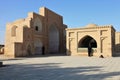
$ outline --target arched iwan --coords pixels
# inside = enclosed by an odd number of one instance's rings
[[[49,31],[49,53],[55,53],[59,52],[59,32],[56,26],[50,26]]]
[[[78,46],[78,52],[88,53],[88,49],[90,46],[92,53],[92,54],[97,51],[96,47],[97,49],[97,43],[95,39],[90,36],[89,37],[88,35],[84,37],[79,41]]]

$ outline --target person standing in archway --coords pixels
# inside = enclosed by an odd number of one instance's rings
[[[90,57],[91,56],[92,48],[90,43],[88,46],[88,56]]]
[[[45,48],[46,47],[42,46],[42,55],[45,55]]]

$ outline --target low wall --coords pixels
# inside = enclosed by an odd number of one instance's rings
[[[87,52],[88,54],[88,48],[77,48],[79,49],[76,51],[80,52],[85,52],[86,53]],[[92,48],[92,52],[95,53],[97,53],[97,48]]]
[[[77,52],[78,54],[79,55],[84,56],[88,56],[88,48],[78,48]],[[92,55],[95,56],[96,56],[97,50],[97,48],[92,48]]]

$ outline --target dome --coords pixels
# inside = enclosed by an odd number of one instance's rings
[[[97,27],[99,25],[93,24],[89,24],[85,27]]]

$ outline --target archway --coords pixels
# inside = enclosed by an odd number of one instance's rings
[[[89,36],[86,36],[82,38],[79,42],[78,47],[81,48],[86,48],[90,45],[92,46],[90,47],[97,48],[97,43],[95,39]]]
[[[37,55],[41,55],[42,53],[42,49],[43,45],[41,41],[39,40],[35,40],[34,47],[35,45],[35,54]]]
[[[11,30],[11,36],[14,37],[16,36],[16,32],[17,26],[13,26]]]
[[[54,53],[59,52],[59,32],[57,28],[58,27],[52,26],[50,26],[49,31],[49,53]]]
[[[32,55],[31,47],[32,46],[28,45],[27,50],[27,55]]]
[[[79,41],[78,46],[78,51],[81,51],[88,52],[88,55],[90,52],[93,56],[93,52],[94,54],[96,47],[97,49],[97,43],[95,39],[90,36],[86,36],[84,37]]]

